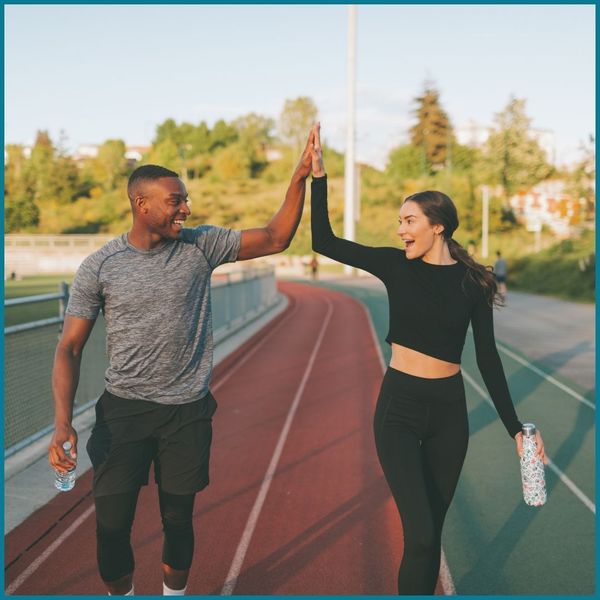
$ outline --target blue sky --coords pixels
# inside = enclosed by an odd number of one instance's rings
[[[229,120],[252,111],[277,119],[286,99],[310,95],[319,107],[323,138],[341,151],[345,147],[347,7],[343,5],[129,5],[5,5],[5,143],[32,143],[37,129],[47,129],[56,141],[61,130],[65,131],[69,148],[119,137],[132,145],[150,143],[157,124],[170,116],[179,122]],[[578,144],[595,131],[595,7],[591,5],[362,5],[358,7],[357,40],[357,159],[382,166],[390,148],[406,140],[413,98],[421,91],[425,78],[433,79],[441,93],[441,100],[455,127],[464,127],[472,120],[483,127],[492,125],[494,114],[505,107],[511,95],[527,99],[527,110],[535,128],[549,131],[559,164],[578,158]]]

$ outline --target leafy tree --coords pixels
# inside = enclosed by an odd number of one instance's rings
[[[199,155],[207,153],[210,151],[211,143],[211,139],[210,130],[206,123],[203,120],[194,130],[191,135],[189,141],[191,145],[190,154],[191,157],[196,157]]]
[[[448,116],[440,104],[439,93],[430,82],[425,82],[423,93],[415,99],[416,105],[414,112],[417,122],[410,130],[410,140],[412,145],[420,149],[422,153],[423,168],[422,172],[432,173],[444,167],[448,158],[448,149],[454,140],[453,130]]]
[[[35,181],[30,163],[24,155],[24,149],[21,145],[9,145],[5,148],[7,157],[5,167],[5,229],[7,233],[23,230],[31,229],[39,224],[39,208],[35,202]]]
[[[30,230],[38,225],[40,220],[40,210],[36,203],[27,199],[19,197],[11,197],[6,197],[5,214],[5,229],[7,233],[26,230]]]
[[[281,140],[293,147],[295,153],[298,157],[306,142],[306,139],[311,128],[317,120],[318,114],[318,110],[316,105],[310,97],[302,96],[292,100],[286,100],[279,119],[279,133]]]
[[[177,144],[181,143],[179,128],[174,119],[168,118],[156,127],[156,132],[155,137],[152,142],[152,145],[155,146],[165,141],[169,140]]]
[[[176,142],[171,139],[164,139],[164,140],[154,145],[148,156],[148,162],[159,165],[178,172],[181,168],[181,157],[179,156],[178,149]]]
[[[593,135],[590,135],[587,143],[582,143],[580,147],[581,159],[575,164],[574,168],[567,176],[567,182],[566,191],[576,199],[584,203],[584,218],[588,219],[592,218],[595,211],[595,179],[596,175],[595,160],[595,140]]]
[[[227,124],[223,119],[219,119],[214,125],[210,135],[211,140],[210,151],[214,152],[220,148],[227,146],[238,140],[239,135],[237,130],[233,125]]]
[[[251,167],[251,161],[246,151],[241,144],[237,142],[226,147],[219,151],[215,156],[213,164],[213,172],[218,179],[225,180],[235,180],[244,179],[250,177]]]
[[[495,126],[491,131],[484,147],[483,168],[491,183],[502,184],[506,200],[521,188],[528,188],[552,175],[553,169],[548,162],[545,153],[531,133],[530,127],[531,119],[526,115],[525,108],[526,100],[512,97],[504,110],[495,115]]]
[[[67,154],[62,143],[56,148],[47,131],[38,131],[35,143],[31,153],[30,162],[32,176],[35,181],[35,191],[34,198],[38,204],[45,202],[55,202],[59,204],[65,204],[73,201],[79,193],[79,175],[76,164]]]
[[[406,179],[415,179],[419,177],[423,174],[423,153],[421,149],[411,144],[407,144],[396,147],[389,154],[386,168],[386,174],[395,182],[400,183]]]
[[[250,162],[251,175],[255,177],[267,166],[266,152],[267,148],[273,139],[271,133],[274,127],[274,123],[273,119],[252,113],[250,113],[235,120],[232,124],[238,131],[240,145],[246,153]]]
[[[95,181],[103,187],[107,191],[111,191],[115,189],[126,174],[127,170],[127,161],[125,157],[126,146],[123,140],[107,140],[99,147],[97,156],[92,160],[92,173]]]

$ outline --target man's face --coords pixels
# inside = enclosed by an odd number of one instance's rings
[[[146,183],[140,195],[141,200],[139,204],[143,221],[149,232],[159,234],[162,238],[177,239],[183,227],[184,222],[191,213],[187,191],[182,181],[175,177],[163,177]]]

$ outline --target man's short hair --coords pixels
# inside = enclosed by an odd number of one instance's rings
[[[177,173],[159,165],[149,164],[136,168],[130,176],[128,182],[127,190],[129,198],[133,201],[135,197],[135,189],[140,182],[151,180],[155,180],[164,177],[173,177],[177,178],[180,176]]]

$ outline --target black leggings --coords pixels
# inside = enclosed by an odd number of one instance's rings
[[[131,492],[113,495],[95,497],[96,518],[97,558],[101,578],[106,582],[112,582],[133,572],[135,566],[130,537],[139,491],[139,489]],[[194,549],[194,537],[192,517],[195,494],[183,495],[169,494],[159,489],[159,500],[164,536],[162,561],[173,569],[186,570],[190,568]]]
[[[404,536],[404,552],[398,575],[398,594],[433,594],[439,573],[443,522],[455,490],[466,453],[469,435],[464,386],[461,372],[449,377],[431,379],[414,376],[388,367],[383,380],[376,408],[374,422],[375,441],[379,460],[401,516]]]

